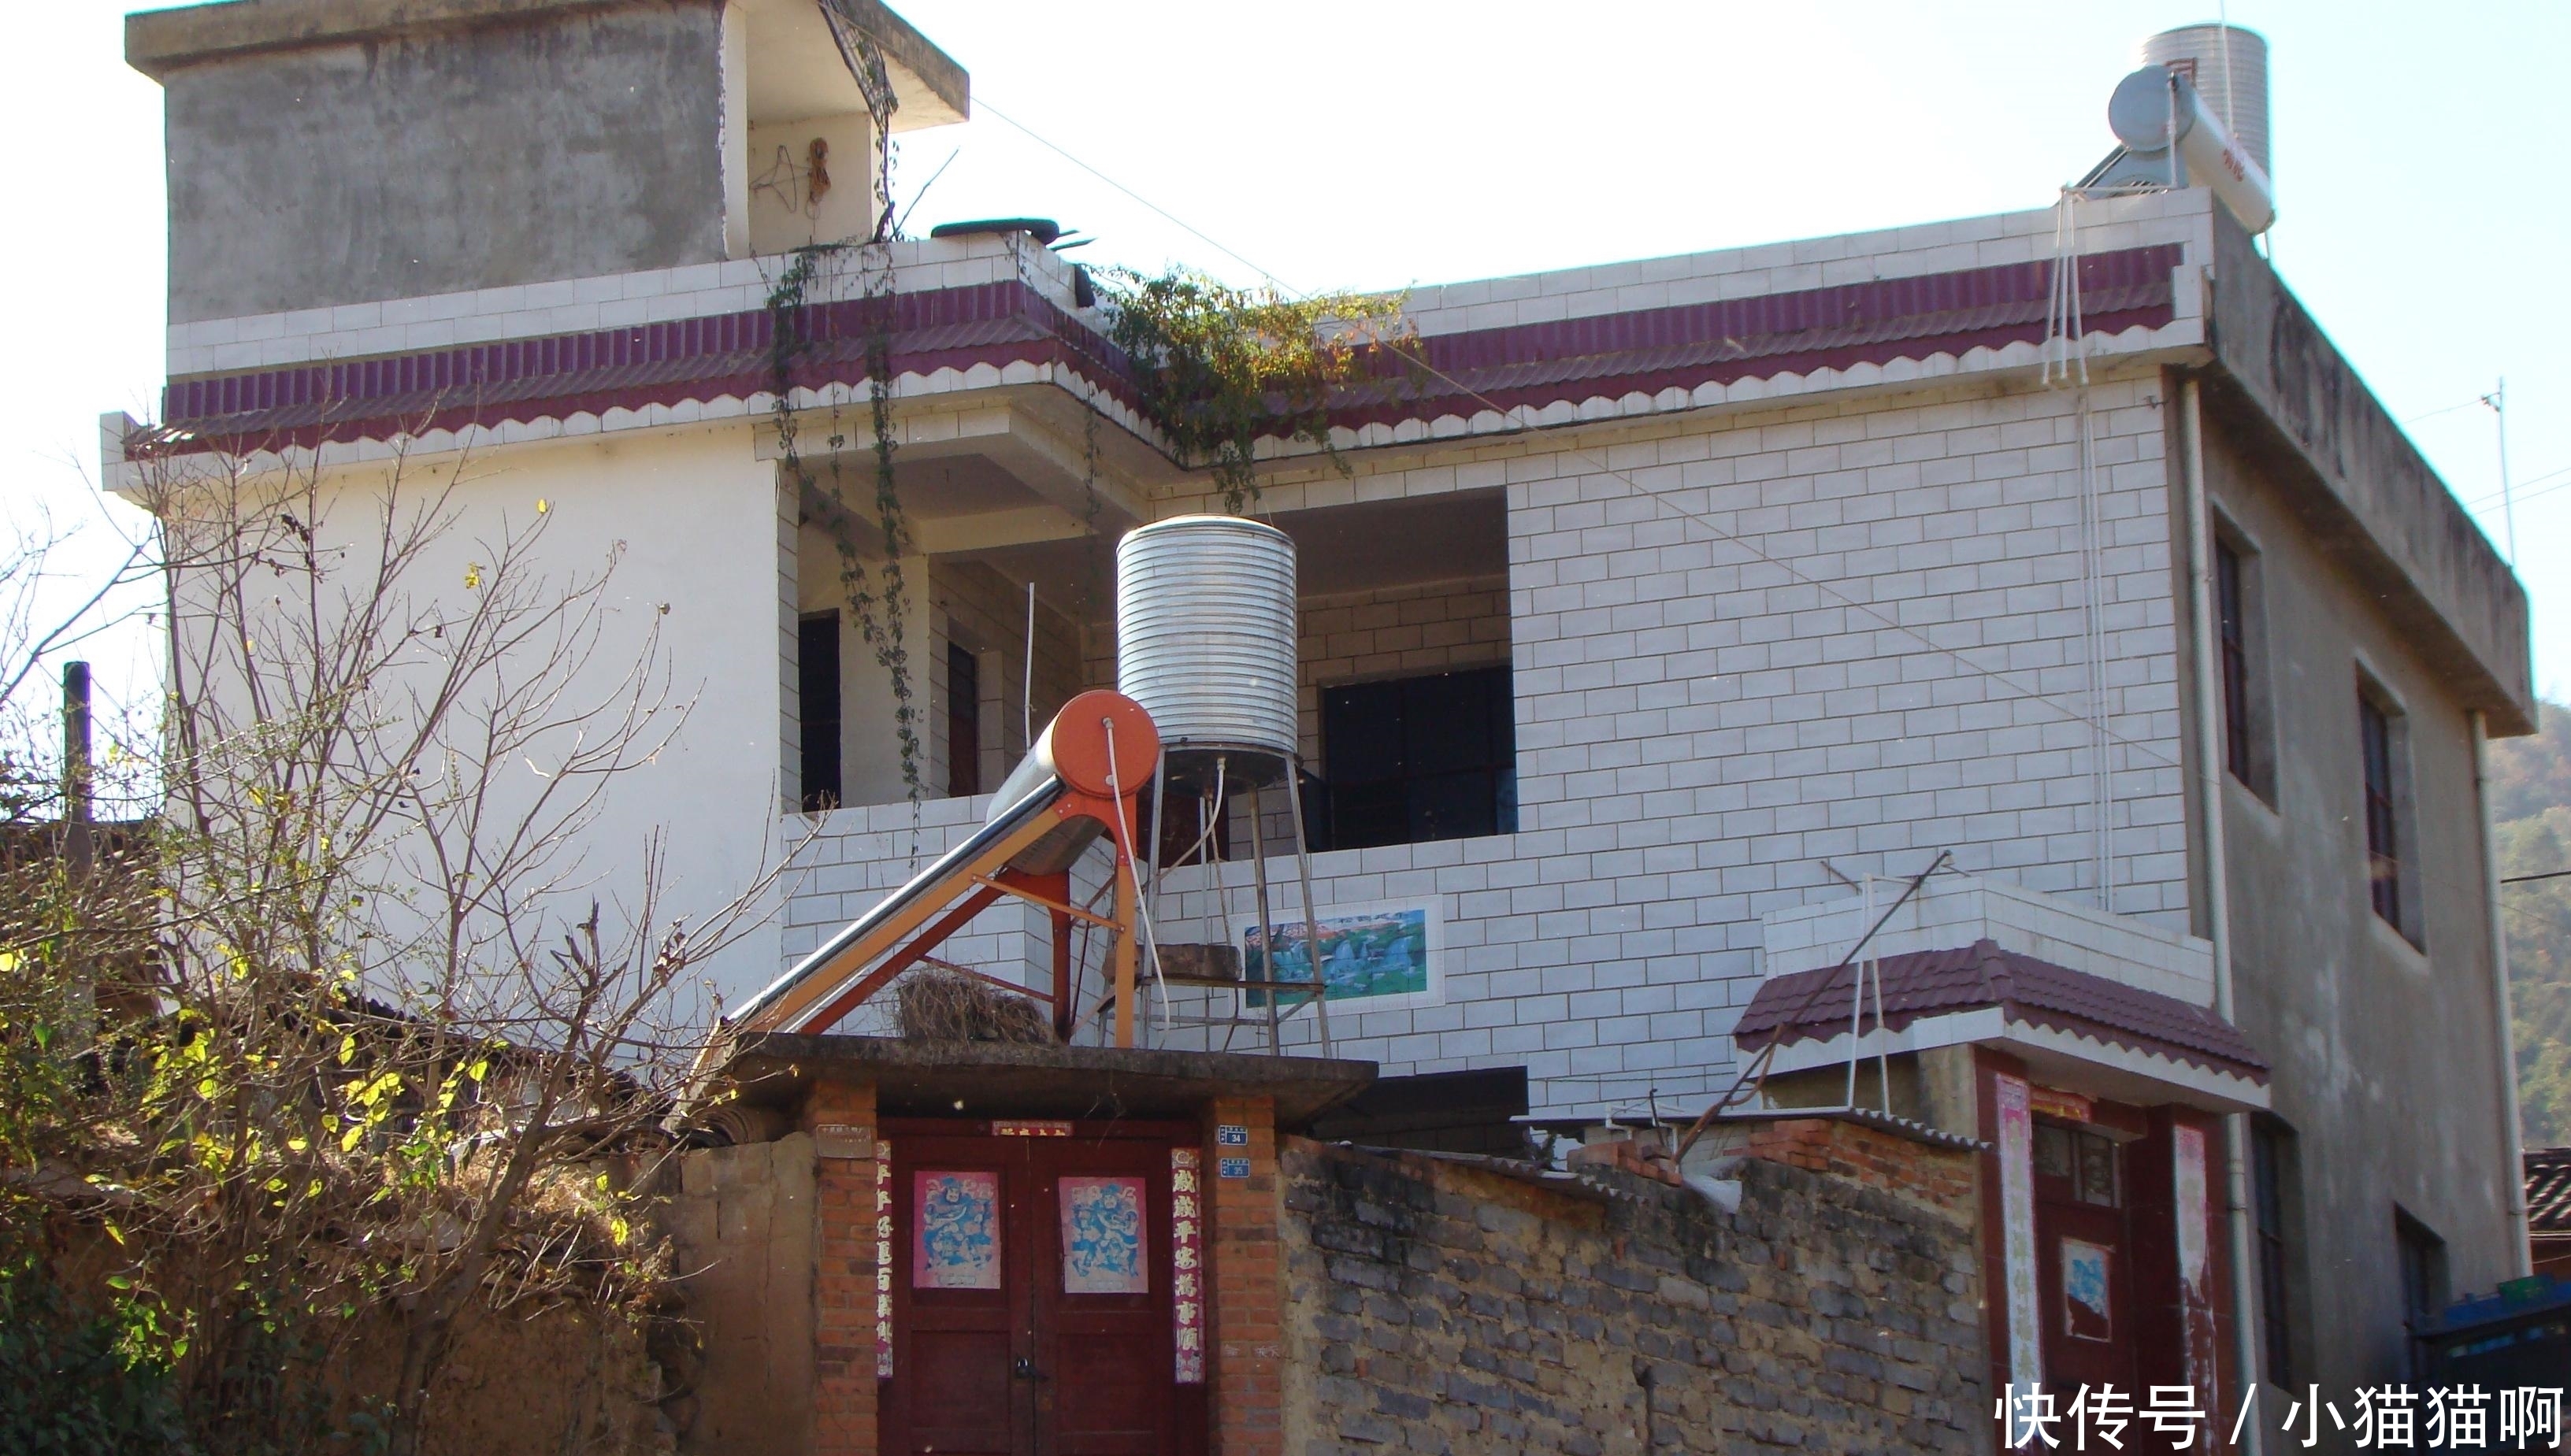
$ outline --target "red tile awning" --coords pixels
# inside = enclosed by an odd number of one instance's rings
[[[1896,1031],[1926,1017],[1998,1008],[2007,1020],[2095,1039],[2262,1083],[2267,1082],[2268,1064],[2239,1030],[2206,1008],[2008,950],[1985,938],[1968,947],[1881,956],[1883,1025]],[[1736,1043],[1746,1051],[1845,1035],[1850,1026],[1857,968],[1850,966],[1774,976],[1763,985],[1733,1031]],[[1874,1027],[1873,987],[1867,987],[1863,1029]]]

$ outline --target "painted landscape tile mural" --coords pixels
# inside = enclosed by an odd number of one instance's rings
[[[1318,919],[1321,974],[1329,1002],[1431,999],[1436,991],[1433,962],[1434,918],[1424,905],[1340,912]],[[1263,927],[1253,922],[1241,928],[1245,978],[1307,982],[1313,974],[1305,924],[1299,920]],[[1247,1007],[1266,1007],[1266,991],[1243,992]],[[1290,1006],[1307,999],[1289,991],[1277,993],[1282,1005]]]

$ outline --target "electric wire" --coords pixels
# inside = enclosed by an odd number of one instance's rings
[[[1268,278],[1273,285],[1289,292],[1296,292],[1270,270],[1199,230],[1122,183],[1011,117],[989,102],[986,95],[974,98],[979,108],[1096,178],[1143,207],[1228,256]]]

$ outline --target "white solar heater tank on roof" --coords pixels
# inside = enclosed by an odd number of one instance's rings
[[[1189,515],[1156,522],[1127,533],[1117,548],[1118,689],[1152,714],[1175,775],[1188,776],[1221,755],[1235,784],[1275,774],[1297,749],[1296,571],[1294,543],[1284,531],[1263,523],[1230,516]]]
[[[2139,62],[2145,66],[2178,67],[2189,79],[2212,112],[2273,181],[2268,46],[2260,34],[2234,25],[2196,24],[2165,31],[2146,39],[2140,47]]]

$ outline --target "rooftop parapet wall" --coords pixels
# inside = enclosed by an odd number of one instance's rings
[[[870,188],[868,105],[830,24],[813,0],[235,0],[128,16],[127,61],[166,88],[173,323],[416,298],[465,289],[605,276],[745,256],[751,245],[753,145],[794,151],[834,137],[841,200],[862,200]],[[882,55],[895,98],[894,131],[961,121],[969,108],[966,73],[877,0],[830,0],[829,11]],[[838,202],[811,216],[833,236],[866,230],[872,205]]]
[[[518,342],[681,320],[706,320],[764,310],[791,259],[785,256],[760,256],[536,283],[499,285],[353,305],[307,307],[247,316],[171,322],[166,337],[168,373],[175,379],[257,373],[327,361],[394,356],[491,343]],[[891,244],[892,287],[899,294],[966,289],[1019,280],[1062,310],[1075,307],[1071,264],[1052,251],[1006,236],[970,236],[943,240],[905,240]],[[862,295],[862,267],[853,257],[840,266],[820,268],[806,287],[807,301],[818,304],[849,302]]]
[[[1864,949],[1875,957],[1967,946],[1987,938],[2005,949],[2203,1007],[2214,1001],[2210,942],[2122,914],[2110,914],[2060,896],[1976,876],[1942,875],[1931,878],[1909,902],[1890,910],[1902,884],[1888,879],[1877,883],[1872,917],[1859,892],[1763,916],[1763,974],[1769,978],[1836,966],[1875,917],[1891,910],[1891,917]]]
[[[2056,213],[2040,209],[1416,287],[1409,292],[1404,313],[1424,336],[1438,336],[2045,261],[2058,251]],[[2202,244],[2212,203],[2207,193],[2182,191],[2094,201],[2079,210],[2079,251],[2091,254],[2175,243]],[[2199,313],[2193,282],[2186,282],[2176,313],[2193,318]]]
[[[372,31],[323,23],[318,6],[256,1],[129,18],[129,60],[160,77],[166,90],[172,320],[182,322],[719,260],[726,255],[722,13],[715,0],[609,8],[530,4],[427,7],[460,14],[432,30],[386,4],[342,7],[386,16]],[[221,46],[225,34],[275,29],[269,44]]]
[[[1624,311],[1594,312],[1618,290],[1547,291],[1553,273],[1525,281],[1531,296],[1457,308],[1435,300],[1414,309],[1427,340],[1432,372],[1357,387],[1333,405],[1339,444],[1360,447],[1651,415],[2034,367],[2047,338],[2052,253],[2028,215],[1785,245],[1790,253],[1880,241],[1883,255],[1841,259],[1847,266],[1758,261],[1770,248],[1578,270],[1558,276],[1592,282],[1628,270],[1687,270],[1686,278],[1645,287]],[[174,390],[164,421],[237,442],[298,425],[293,407],[323,392],[336,402],[334,440],[364,440],[416,419],[378,397],[415,377],[438,377],[452,402],[470,395],[505,405],[469,413],[548,439],[566,418],[617,409],[626,428],[746,412],[739,362],[722,346],[662,350],[636,324],[686,322],[688,340],[757,332],[767,291],[756,259],[363,304],[174,322],[169,343],[173,376],[221,375],[219,394]],[[2162,199],[2125,200],[2083,230],[2081,268],[2092,357],[2153,356],[2199,348],[2203,335],[2195,268],[2203,215]],[[1071,306],[1071,270],[1045,249],[985,243],[1046,315],[1037,328],[974,340],[980,372],[894,350],[901,397],[1027,381],[1011,371],[1082,356],[1088,401],[1146,437],[1119,354],[1102,336],[1100,316]],[[895,288],[903,294],[996,282],[984,256],[903,243],[894,246]],[[653,371],[605,393],[583,374],[588,359],[648,352]],[[370,372],[321,382],[310,366],[333,358]],[[1294,455],[1311,447],[1269,440],[1262,453]],[[515,353],[462,347],[484,343],[527,346]],[[1486,285],[1427,290],[1434,300]],[[1992,238],[1955,241],[1984,222]],[[529,371],[515,360],[564,360]]]
[[[2318,539],[2334,548],[2417,647],[2422,662],[2447,665],[2466,707],[2489,713],[2494,734],[2511,736],[2536,730],[2527,601],[2524,588],[2466,511],[2319,326],[2227,215],[2215,217],[2211,343],[2222,372],[2209,392],[2210,428],[2231,428],[2251,455],[2277,462],[2276,476]]]

